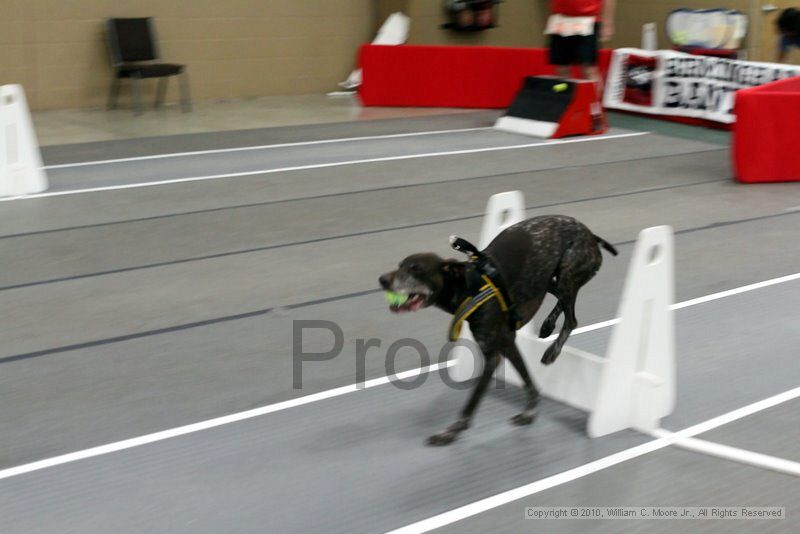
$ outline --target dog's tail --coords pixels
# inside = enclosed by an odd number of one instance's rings
[[[618,252],[615,247],[603,239],[598,236],[594,235],[594,236],[598,243],[599,244],[610,253],[615,256],[617,256]]]

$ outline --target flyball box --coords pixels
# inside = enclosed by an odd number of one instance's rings
[[[595,135],[605,132],[607,128],[601,105],[598,99],[595,84],[590,81],[566,79],[548,76],[525,77],[522,87],[504,116],[497,120],[494,127],[498,130],[545,138],[557,138],[580,135]]]

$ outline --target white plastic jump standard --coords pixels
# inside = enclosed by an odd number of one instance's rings
[[[673,312],[669,309],[674,299],[674,261],[673,232],[669,225],[642,229],[634,248],[619,307],[620,322],[614,327],[605,357],[600,356],[565,345],[556,362],[549,366],[542,365],[539,360],[553,339],[539,339],[531,322],[517,332],[517,344],[541,394],[590,413],[586,432],[593,438],[629,428],[649,433],[660,427],[660,419],[673,412],[675,401],[675,369]],[[479,244],[483,249],[500,231],[524,218],[524,198],[520,191],[497,194],[490,198]],[[457,361],[450,373],[454,380],[466,380],[474,375],[475,356],[466,348],[456,347],[453,354]],[[522,386],[522,381],[509,363],[505,361],[502,375],[507,382]],[[471,339],[468,329],[464,328],[462,338]]]
[[[48,184],[24,91],[21,85],[2,85],[0,89],[0,196],[16,196],[42,192],[47,189]]]
[[[478,248],[482,250],[502,231],[508,227],[525,219],[525,212],[524,195],[519,191],[510,191],[493,195],[489,199],[482,226]],[[477,375],[475,368],[479,355],[473,350],[477,350],[468,323],[463,323],[459,344],[454,347],[451,354],[456,364],[450,368],[449,373],[453,380],[463,382]],[[525,333],[535,337],[535,328],[533,320],[518,331],[518,340],[520,334]],[[471,346],[461,345],[462,340]]]

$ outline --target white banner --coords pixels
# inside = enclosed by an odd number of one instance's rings
[[[648,51],[632,48],[622,48],[614,51],[606,85],[604,104],[607,108],[626,110],[644,113],[699,118],[725,123],[736,122],[733,112],[734,94],[738,89],[756,86],[782,79],[800,75],[800,66],[742,61],[714,57],[693,55],[666,50]]]

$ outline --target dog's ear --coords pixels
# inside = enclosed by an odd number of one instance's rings
[[[447,259],[442,262],[441,271],[445,277],[458,282],[464,281],[466,277],[466,267],[464,263],[453,259]]]

